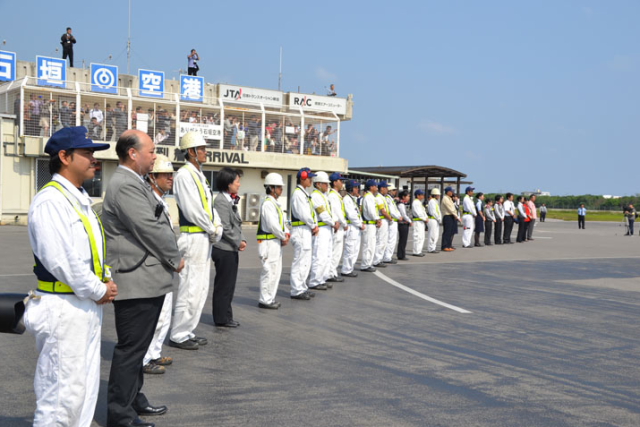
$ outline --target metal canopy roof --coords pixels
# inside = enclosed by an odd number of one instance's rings
[[[467,175],[452,169],[435,165],[431,165],[427,166],[411,166],[371,167],[358,167],[350,168],[350,171],[355,172],[359,171],[378,174],[399,176],[403,178],[426,177],[438,177],[445,178],[449,177],[458,178],[466,178]]]

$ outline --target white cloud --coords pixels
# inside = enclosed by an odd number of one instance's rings
[[[318,67],[316,70],[316,77],[322,81],[326,83],[333,83],[337,82],[338,78],[336,74],[330,72],[322,67]]]
[[[418,128],[424,131],[429,133],[444,134],[452,134],[457,133],[457,130],[454,128],[432,120],[423,120],[418,124]]]

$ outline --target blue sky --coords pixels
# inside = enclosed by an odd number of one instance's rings
[[[503,1],[289,2],[132,0],[132,74],[139,68],[162,69],[172,78],[186,65],[186,54],[195,47],[201,55],[201,73],[207,81],[277,89],[280,45],[284,51],[283,90],[324,93],[327,85],[335,82],[339,96],[355,95],[354,120],[342,125],[342,156],[348,158],[350,166],[441,165],[465,172],[481,191],[517,192],[539,188],[554,194],[602,194],[629,195],[640,193],[639,180],[634,175],[640,149],[640,2],[635,0],[596,1],[546,0],[531,2]],[[17,52],[20,60],[35,61],[36,54],[52,55],[66,26],[72,26],[77,39],[75,63],[105,62],[108,57],[125,73],[128,12],[128,0],[97,2],[68,0],[63,3],[0,0],[0,41],[7,40],[2,49]]]

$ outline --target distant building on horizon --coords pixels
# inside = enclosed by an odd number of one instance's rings
[[[537,196],[551,196],[551,193],[549,192],[544,192],[539,189],[537,189],[533,191],[523,191],[522,194],[526,196],[536,195]]]

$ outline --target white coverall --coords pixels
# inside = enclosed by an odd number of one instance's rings
[[[442,222],[442,216],[440,210],[439,202],[436,198],[431,198],[427,206],[428,214],[427,250],[428,253],[436,252],[436,247],[439,235],[439,227]]]
[[[472,198],[467,194],[463,200],[463,214],[462,218],[463,228],[462,243],[463,247],[471,247],[471,240],[474,232],[475,224],[475,217],[477,214]]]
[[[366,192],[362,200],[362,213],[365,224],[365,229],[362,235],[362,248],[361,269],[366,269],[372,267],[376,248],[376,221],[380,218],[378,212],[375,196],[370,192]]]
[[[260,276],[260,289],[259,302],[265,304],[274,304],[281,275],[282,267],[282,241],[286,239],[286,230],[283,213],[277,200],[269,194],[262,202],[260,209],[260,219],[258,233],[258,254],[262,264],[262,270]],[[264,239],[260,239],[261,232],[274,237],[268,236]]]
[[[331,277],[330,273],[333,249],[333,228],[335,221],[330,205],[325,193],[315,188],[311,195],[313,204],[318,220],[319,231],[317,235],[313,236],[311,270],[309,278],[309,287],[311,288],[325,283]]]
[[[151,360],[155,360],[161,358],[162,347],[169,330],[171,323],[171,317],[173,306],[173,292],[169,292],[165,296],[163,304],[154,333],[153,337],[147,352],[144,357],[143,361],[143,365],[148,364]],[[171,219],[169,213],[169,207],[165,200],[154,191],[154,194],[159,201],[163,204],[165,213],[169,218],[171,224]]]
[[[332,188],[329,192],[328,198],[332,213],[337,222],[340,223],[340,228],[333,233],[332,259],[329,274],[329,278],[334,277],[338,277],[338,266],[343,255],[345,232],[348,226],[345,214],[346,214],[342,196],[336,190]]]
[[[294,191],[292,195],[291,210],[291,217],[292,225],[291,240],[294,251],[290,277],[291,295],[294,296],[299,295],[307,291],[308,287],[306,282],[310,272],[312,255],[312,231],[316,226],[316,217],[310,197],[307,192],[302,186],[298,186]],[[296,224],[298,222],[303,224]]]
[[[389,221],[380,214],[381,221],[381,225],[376,232],[376,244],[375,253],[373,261],[373,265],[375,266],[383,262],[383,259],[387,244],[388,239]],[[383,208],[388,213],[390,212],[385,197],[379,192],[375,197],[377,207],[380,212]]]
[[[202,172],[191,163],[187,163],[175,173],[173,190],[179,210],[186,220],[201,228],[205,232],[186,232],[182,231],[177,241],[179,250],[184,254],[185,266],[179,274],[179,286],[175,303],[173,323],[170,340],[179,343],[195,337],[194,331],[200,321],[201,314],[208,295],[210,276],[210,261],[212,244],[219,241],[222,236],[222,227],[219,216],[213,207],[213,197],[206,179]],[[196,175],[204,190],[206,201],[202,200],[200,191],[192,172]],[[213,213],[213,222],[210,218],[209,213]]]
[[[27,330],[34,334],[39,354],[34,381],[36,407],[33,426],[54,426],[89,427],[93,419],[100,383],[100,351],[103,308],[95,303],[106,294],[106,285],[94,274],[91,249],[87,234],[78,214],[62,192],[49,186],[36,194],[29,209],[28,226],[29,238],[33,252],[47,270],[59,281],[71,287],[74,293],[58,294],[37,291],[38,298],[27,302],[24,320]],[[65,178],[55,173],[52,178],[64,187],[77,208],[89,219],[100,259],[100,263],[104,265],[103,240],[100,224],[91,208],[92,201],[84,189],[79,190]]]
[[[342,263],[342,273],[347,274],[352,273],[359,254],[362,234],[362,218],[357,204],[357,200],[351,194],[346,194],[343,199],[348,224],[348,228],[345,234],[344,243],[344,251]]]
[[[389,221],[388,236],[387,244],[384,253],[383,258],[383,262],[387,262],[392,261],[393,255],[397,244],[398,236],[398,222],[401,218],[401,214],[392,196],[388,194],[384,197],[386,197],[387,204],[389,208],[388,213],[392,216],[392,221]]]
[[[413,225],[413,254],[416,255],[421,254],[423,250],[425,238],[425,227],[428,219],[427,214],[422,201],[417,198],[415,198],[412,203]]]

